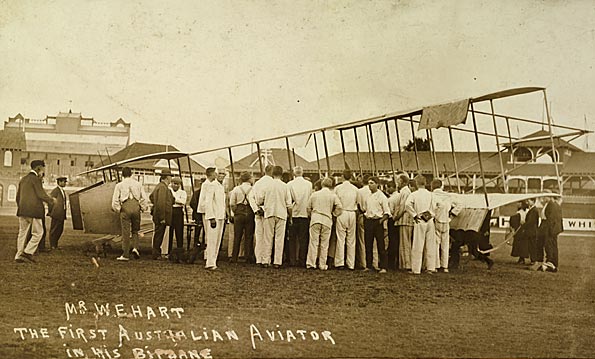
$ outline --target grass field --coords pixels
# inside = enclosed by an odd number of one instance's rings
[[[149,240],[143,242],[143,259],[126,263],[115,262],[116,253],[102,260],[99,269],[82,252],[83,245],[94,237],[71,230],[68,222],[61,242],[63,250],[37,256],[38,264],[18,264],[13,261],[16,246],[17,218],[0,216],[0,262],[2,269],[0,358],[63,358],[76,357],[73,348],[79,348],[90,358],[116,358],[115,349],[122,358],[134,358],[132,348],[144,349],[135,357],[146,358],[158,348],[171,349],[180,357],[192,350],[211,349],[212,358],[259,357],[347,358],[358,357],[595,357],[595,238],[560,238],[560,273],[531,272],[513,263],[508,247],[494,254],[496,265],[492,271],[487,271],[484,264],[463,258],[464,268],[449,274],[413,276],[399,272],[390,272],[386,275],[362,272],[330,271],[324,272],[293,268],[277,270],[222,262],[218,272],[208,272],[199,265],[178,265],[148,259]],[[133,331],[184,330],[185,340],[179,333],[177,342],[163,335],[161,340],[136,340]],[[88,341],[60,337],[57,329],[61,326],[71,329],[82,328]],[[47,328],[49,338],[32,338],[28,331],[23,341],[14,328]],[[140,305],[143,317],[114,317],[115,304],[122,303],[127,313],[131,314],[131,306]],[[75,303],[85,300],[86,314],[74,314],[67,320],[64,303]],[[181,319],[160,317],[158,306],[184,309]],[[93,303],[110,303],[110,317],[96,316]],[[107,329],[106,339],[89,339],[89,329]],[[131,341],[123,340],[123,346],[119,347],[119,325],[126,329]],[[283,340],[275,333],[275,341],[270,341],[266,330],[282,330]],[[95,355],[90,347],[106,349],[110,354]],[[198,336],[207,330],[208,340],[192,338],[191,329]],[[157,318],[146,319],[148,305],[156,312]],[[224,332],[234,330],[238,338],[229,340]],[[256,349],[252,347],[250,324],[253,324]],[[323,340],[322,331],[330,331],[331,339]],[[214,341],[214,330],[223,337]],[[314,340],[310,331],[315,331],[319,338]],[[260,340],[254,329],[258,330],[264,340]],[[299,329],[307,331],[302,339]]]

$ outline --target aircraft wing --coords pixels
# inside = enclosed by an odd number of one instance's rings
[[[139,161],[148,160],[160,159],[171,160],[179,158],[188,156],[188,153],[176,151],[171,151],[167,152],[161,152],[144,155],[131,158],[116,162],[96,168],[77,174],[82,175],[101,171],[110,169],[120,167],[125,164]]]

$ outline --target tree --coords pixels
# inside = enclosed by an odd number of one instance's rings
[[[417,137],[415,137],[415,142],[417,149],[417,151],[430,151],[431,149],[430,143],[429,139],[425,139]],[[403,148],[404,151],[414,151],[415,149],[413,140],[409,140],[409,142]]]

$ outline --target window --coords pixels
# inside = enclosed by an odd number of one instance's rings
[[[92,167],[94,166],[94,162],[92,161],[86,161],[85,163],[85,167]]]
[[[517,162],[528,162],[532,160],[533,156],[533,154],[531,150],[527,148],[523,147],[520,147],[515,149],[513,155],[516,163]]]
[[[57,163],[57,165],[60,165],[60,161],[58,158]]]
[[[21,158],[21,165],[27,165],[27,159],[25,158]]]
[[[75,160],[71,160],[70,164],[71,166],[75,166]]]
[[[10,202],[15,202],[16,200],[17,187],[13,184],[12,184],[8,186],[7,199]]]
[[[12,167],[12,151],[8,150],[4,152],[4,166],[7,167]]]

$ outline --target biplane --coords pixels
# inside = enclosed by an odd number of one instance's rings
[[[560,196],[563,190],[558,161],[560,155],[555,146],[560,138],[569,137],[573,140],[591,131],[553,123],[548,104],[546,89],[541,87],[520,87],[455,101],[394,112],[359,120],[330,125],[314,129],[190,152],[162,152],[116,162],[90,170],[103,173],[104,180],[71,195],[71,206],[74,229],[84,229],[87,233],[106,234],[119,234],[119,222],[110,207],[111,193],[115,185],[114,180],[119,178],[118,168],[130,162],[154,159],[165,159],[169,163],[186,157],[190,165],[190,157],[225,151],[228,158],[231,184],[235,186],[238,175],[234,169],[233,150],[243,146],[255,146],[258,157],[258,172],[263,175],[264,169],[263,147],[270,143],[284,143],[287,154],[286,168],[292,168],[296,163],[295,153],[296,147],[291,145],[293,139],[307,136],[306,146],[313,146],[319,176],[332,176],[338,170],[331,168],[329,148],[333,145],[338,148],[339,141],[344,165],[360,175],[365,173],[379,175],[392,181],[402,169],[411,174],[421,173],[422,165],[431,164],[430,177],[442,178],[452,192],[456,192],[465,207],[459,216],[451,223],[451,228],[478,231],[486,216],[494,210],[530,198],[537,198],[552,195],[541,191],[534,193],[510,193],[508,183],[510,173],[528,164],[506,160],[505,148],[513,150],[527,140],[512,135],[511,125],[517,123],[547,127],[548,134],[538,139],[549,141],[549,147],[539,155],[549,157],[555,174],[556,187],[552,190]],[[475,146],[476,161],[471,165],[479,169],[480,185],[474,184],[470,194],[460,176],[465,169],[460,167],[455,146],[454,133],[470,136]],[[545,121],[495,112],[495,104],[513,98],[531,95],[541,96],[545,114]],[[498,150],[493,156],[498,156],[499,173],[491,178],[486,175],[484,169],[485,156],[480,145],[480,137],[493,140]],[[451,157],[447,162],[439,163],[435,143],[437,139],[449,139]],[[388,149],[390,169],[382,173],[377,165],[377,152],[380,147]],[[356,163],[348,163],[346,156],[346,136],[352,137],[357,157]],[[414,165],[404,163],[405,156],[403,143],[410,139],[413,145]],[[422,151],[417,148],[416,136],[424,131],[430,146],[430,151]],[[364,156],[369,157],[368,166],[362,165]],[[368,150],[363,151],[362,135]],[[553,129],[567,132],[555,135]],[[190,180],[194,188],[194,176],[190,174]],[[323,144],[319,150],[320,138]],[[326,161],[326,168],[320,163]]]

